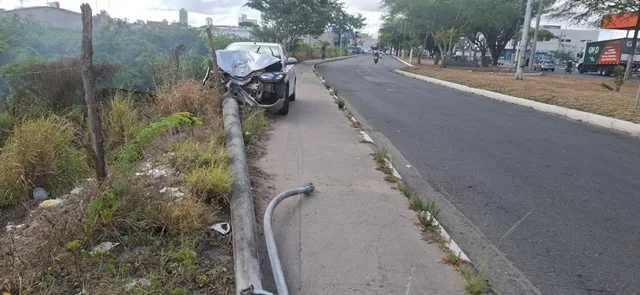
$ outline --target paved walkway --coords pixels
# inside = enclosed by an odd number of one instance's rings
[[[383,179],[384,175],[376,169],[371,156],[372,150],[353,129],[308,64],[300,64],[298,68],[297,100],[291,104],[289,115],[275,118],[267,149],[268,153],[260,160],[259,167],[273,176],[275,189],[278,193],[313,181],[317,190],[311,197],[296,196],[281,203],[276,210],[274,220],[275,236],[290,294],[463,294],[463,279],[452,267],[441,263],[444,253],[436,244],[430,244],[423,240],[413,211],[408,210],[406,198]],[[265,280],[271,280],[270,272],[265,272]]]

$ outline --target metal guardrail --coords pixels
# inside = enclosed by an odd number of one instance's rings
[[[272,219],[276,206],[283,200],[289,197],[302,194],[308,195],[314,191],[314,187],[312,183],[305,186],[283,192],[276,196],[269,204],[264,215],[263,226],[264,234],[268,253],[274,278],[278,295],[287,295],[289,294],[279,257],[272,229]]]

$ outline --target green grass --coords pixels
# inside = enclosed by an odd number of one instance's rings
[[[136,108],[132,99],[116,96],[103,110],[101,116],[103,122],[103,126],[105,141],[105,149],[110,152],[118,149],[132,141],[138,136],[145,126],[145,122],[140,111]]]
[[[471,268],[464,266],[460,267],[460,271],[462,275],[465,280],[464,288],[467,293],[471,295],[480,295],[484,293],[487,288],[488,282],[487,284],[487,279],[486,275],[485,275],[480,272],[474,272]]]
[[[425,210],[425,205],[423,200],[422,197],[414,193],[409,197],[409,208],[417,212],[420,212]]]
[[[381,149],[377,149],[374,153],[374,159],[375,161],[379,166],[386,167],[386,159],[387,161],[389,156],[388,154],[388,150],[385,148]]]
[[[219,144],[215,139],[211,139],[208,143],[201,143],[191,139],[187,139],[186,141],[173,147],[174,154],[171,158],[171,164],[180,171],[190,171],[196,168],[199,168],[213,166],[223,167],[228,164],[230,157],[225,147]]]
[[[335,101],[338,106],[339,109],[344,109],[345,105],[345,101],[339,98]]]
[[[263,132],[267,124],[267,120],[264,111],[260,109],[252,109],[246,113],[242,122],[243,134],[245,144],[251,143],[257,136]]]
[[[232,178],[228,170],[224,167],[217,167],[213,166],[211,167],[197,168],[189,172],[185,176],[185,182],[187,187],[195,196],[207,201],[213,201],[222,204],[228,205],[230,201],[229,196],[233,182]]]

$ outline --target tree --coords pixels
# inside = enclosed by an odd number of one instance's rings
[[[558,38],[550,31],[545,29],[542,29],[538,30],[538,39],[535,41],[548,41]],[[531,29],[529,32],[529,41],[526,48],[529,50],[531,49],[533,43],[533,39],[535,34],[535,29]],[[515,40],[516,42],[521,40],[522,38],[522,32],[519,32],[516,36]]]
[[[571,18],[574,23],[589,23],[593,25],[598,25],[607,24],[613,21],[612,15],[629,13],[637,18],[632,44],[632,48],[637,48],[638,34],[640,27],[640,0],[567,0],[559,3],[553,8],[555,12],[551,15],[555,17]],[[625,80],[629,79],[633,59],[635,54],[635,50],[629,55],[624,77]]]
[[[336,7],[340,3],[335,0],[299,0],[294,4],[288,0],[250,0],[244,5],[261,12],[262,27],[254,32],[260,34],[266,31],[268,37],[281,44],[288,50],[294,44],[302,37],[306,35],[310,35],[315,38],[323,33]]]
[[[494,66],[496,66],[499,58],[510,40],[512,40],[518,28],[518,21],[521,17],[520,12],[520,0],[479,0],[474,3],[473,9],[476,12],[469,14],[469,23],[467,27],[466,34],[471,41],[481,50],[485,46],[489,52]]]

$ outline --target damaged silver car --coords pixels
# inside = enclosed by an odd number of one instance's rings
[[[290,101],[296,100],[296,74],[295,69],[296,59],[288,57],[286,52],[280,44],[271,43],[237,42],[231,44],[224,50],[216,50],[218,65],[222,82],[229,93],[241,103],[264,108],[271,112],[283,115],[288,114]],[[204,82],[210,78],[209,72]]]

